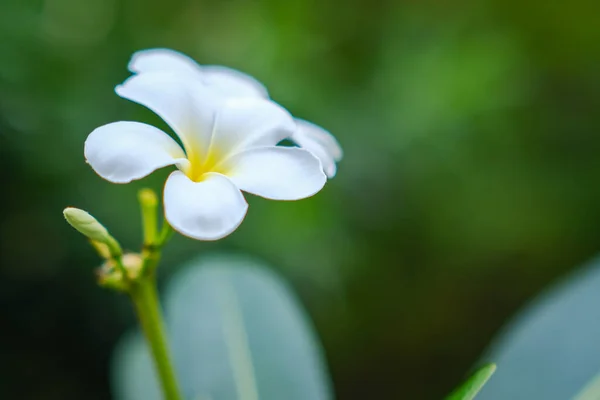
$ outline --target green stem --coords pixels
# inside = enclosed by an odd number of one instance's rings
[[[165,219],[163,222],[161,231],[159,235],[158,236],[157,242],[157,246],[161,247],[165,245],[170,239],[174,233],[174,231],[170,224]]]
[[[161,249],[170,237],[171,228],[165,220],[163,223],[163,227],[159,235],[157,223],[157,210],[158,200],[156,195],[151,189],[144,189],[139,192],[138,197],[140,203],[144,237],[144,247],[142,251],[142,265],[140,273],[135,279],[130,282],[129,291],[130,296],[135,306],[140,323],[150,348],[162,387],[165,400],[179,400],[183,399],[179,389],[174,368],[170,357],[163,319],[157,293],[155,271],[161,256]]]
[[[162,387],[165,400],[179,400],[183,399],[179,389],[174,369],[169,352],[163,319],[160,308],[156,286],[156,281],[153,274],[141,278],[131,286],[130,293],[131,298],[135,306],[140,323],[150,347],[151,351]]]
[[[157,213],[158,199],[154,191],[146,188],[139,191],[138,193],[138,197],[140,204],[144,237],[144,245],[150,245],[155,243],[157,236]]]

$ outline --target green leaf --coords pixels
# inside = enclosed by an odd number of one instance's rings
[[[185,398],[193,400],[332,400],[330,384],[321,349],[308,318],[286,284],[272,272],[258,262],[238,257],[213,257],[194,262],[175,276],[165,295],[165,313],[170,332],[171,348]],[[115,398],[121,400],[157,400],[161,398],[150,357],[140,334],[126,336],[115,352],[113,367],[113,390]]]
[[[491,363],[485,365],[480,368],[472,375],[458,388],[445,399],[449,400],[473,400],[478,393],[480,391],[496,370],[496,365]]]
[[[587,384],[583,388],[572,400],[600,400],[600,374],[598,374]]]
[[[484,356],[484,360],[493,360],[502,367],[479,395],[480,400],[531,399],[557,400],[572,399],[600,370],[600,347],[597,342],[600,337],[600,320],[599,316],[600,292],[600,258],[596,258],[584,266],[569,274],[539,295],[509,322]]]

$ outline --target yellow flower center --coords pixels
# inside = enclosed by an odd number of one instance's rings
[[[198,151],[188,151],[188,158],[190,165],[188,169],[184,172],[193,182],[201,182],[205,177],[205,173],[213,172],[226,175],[228,169],[223,161],[224,159],[224,153],[212,145],[208,152],[204,158]]]

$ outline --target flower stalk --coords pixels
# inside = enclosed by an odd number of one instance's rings
[[[183,400],[168,346],[165,325],[158,297],[155,272],[161,257],[162,248],[172,236],[173,230],[165,220],[159,233],[157,218],[158,198],[151,189],[142,189],[138,195],[141,212],[144,238],[141,254],[131,253],[123,253],[122,248],[118,242],[99,221],[85,211],[70,207],[64,210],[64,215],[68,223],[89,239],[91,244],[105,261],[98,271],[98,283],[103,287],[128,294],[134,306],[141,327],[150,349],[163,392],[165,400]]]
[[[159,377],[165,400],[179,400],[183,399],[180,392],[168,346],[167,338],[156,287],[156,280],[153,273],[152,275],[144,277],[139,281],[132,284],[129,291],[130,297],[135,307],[138,318],[153,357],[158,377]]]
[[[154,191],[147,189],[142,189],[138,195],[141,210],[144,239],[141,270],[138,278],[130,283],[128,293],[134,305],[140,324],[150,348],[161,384],[165,400],[183,400],[178,384],[168,345],[165,326],[158,297],[155,270],[160,260],[162,248],[171,236],[167,233],[172,230],[165,220],[160,234],[158,233],[157,216],[158,199]]]

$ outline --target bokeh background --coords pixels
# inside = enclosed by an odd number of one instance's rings
[[[508,318],[534,295],[600,251],[600,6],[591,1],[491,0],[485,2],[293,0],[282,1],[96,0],[0,0],[0,339],[0,391],[5,399],[110,399],[108,362],[119,335],[136,323],[127,299],[96,287],[93,272],[99,261],[85,241],[62,220],[61,210],[70,204],[91,211],[131,250],[141,241],[135,192],[144,185],[159,190],[167,170],[132,185],[113,185],[98,178],[83,160],[83,141],[96,126],[116,120],[139,120],[165,127],[154,114],[113,94],[113,87],[127,77],[126,63],[134,50],[164,46],[185,52],[203,64],[221,64],[244,70],[266,84],[273,98],[296,115],[326,127],[338,137],[346,153],[337,175],[320,194],[306,201],[287,203],[250,198],[250,212],[238,232],[217,243],[198,242],[178,236],[167,249],[160,279],[163,285],[182,263],[199,254],[220,251],[248,254],[267,261],[291,283],[313,320],[324,346],[338,399],[439,399],[461,380]]]

